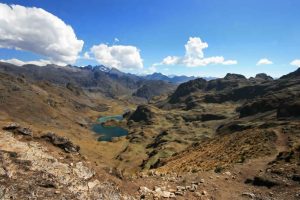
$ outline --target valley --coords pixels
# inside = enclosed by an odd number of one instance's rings
[[[37,184],[37,193],[53,193],[49,197],[73,199],[97,199],[94,195],[101,193],[104,199],[160,199],[164,198],[189,199],[299,199],[300,153],[300,68],[276,80],[265,74],[259,74],[250,79],[238,74],[228,74],[224,77],[210,80],[194,77],[176,77],[170,78],[157,74],[145,77],[126,73],[103,66],[88,66],[84,67],[47,65],[43,67],[32,65],[18,66],[0,62],[0,117],[1,137],[0,148],[2,163],[0,167],[5,173],[0,174],[2,180],[10,180],[13,176],[21,181],[7,181],[6,194],[31,198],[35,197],[25,183]],[[83,172],[67,178],[76,180],[74,184],[58,179],[70,170]],[[81,149],[70,153],[65,149],[71,145],[60,137],[66,138]],[[51,184],[46,187],[37,180],[49,178]],[[25,166],[30,170],[16,174],[16,169]],[[57,173],[54,164],[67,170]],[[16,185],[23,188],[18,193],[11,189]],[[49,173],[43,171],[43,165],[49,166]],[[25,180],[29,173],[33,173],[32,179]],[[52,164],[46,158],[48,157],[54,160]],[[13,157],[11,153],[16,153],[17,158]],[[88,177],[81,177],[85,172]],[[48,134],[55,133],[55,137]],[[96,189],[85,189],[89,187]]]

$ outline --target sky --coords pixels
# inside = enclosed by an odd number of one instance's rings
[[[243,74],[249,77],[263,72],[275,77],[279,77],[297,69],[300,65],[300,0],[187,0],[183,1],[173,0],[72,0],[65,1],[57,0],[10,0],[8,1],[0,1],[0,60],[20,65],[28,63],[33,63],[38,65],[53,64],[63,65],[70,64],[79,66],[103,64],[108,67],[114,67],[122,71],[139,74],[158,72],[169,75],[185,75],[222,77],[227,73],[236,73]]]

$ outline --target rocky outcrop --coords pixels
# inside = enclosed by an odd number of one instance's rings
[[[227,73],[225,77],[224,76],[224,80],[247,80],[245,76],[239,74]]]
[[[214,114],[206,113],[207,114],[194,115],[196,114],[190,115],[185,115],[181,117],[185,120],[184,121],[188,122],[199,121],[206,122],[204,121],[209,121],[225,119],[227,118],[223,115],[218,114]]]
[[[165,95],[169,94],[175,90],[175,85],[168,83],[164,81],[156,80],[158,81],[148,81],[139,88],[133,94],[133,96],[135,96],[147,99],[148,100],[149,100],[156,96]]]
[[[154,114],[151,109],[150,106],[144,105],[139,105],[137,108],[128,119],[129,121],[132,120],[135,122],[145,122],[149,124],[150,123],[152,123],[152,119],[154,116]]]
[[[278,185],[280,184],[276,182],[265,177],[257,176],[255,176],[253,180],[249,179],[248,179],[244,182],[247,184],[251,184],[255,186],[264,186],[270,188]]]
[[[15,133],[15,134],[19,134],[29,136],[33,136],[33,133],[31,129],[29,128],[27,128],[21,127],[21,125],[17,123],[13,122],[14,123],[11,123],[3,127],[3,130],[9,131]]]
[[[185,83],[179,85],[175,92],[171,95],[169,102],[170,103],[178,103],[182,97],[183,97],[194,92],[205,89],[207,84],[207,82],[206,80],[201,78],[197,78],[197,79],[189,81]]]
[[[282,101],[281,99],[273,98],[267,99],[269,98],[262,98],[264,99],[256,100],[256,101],[244,104],[244,105],[236,110],[240,113],[240,117],[244,117],[253,115],[259,113],[267,112],[268,111],[277,109],[279,105],[280,105]]]
[[[287,102],[280,105],[277,110],[277,118],[281,118],[296,117],[300,117],[300,101],[295,101],[297,102]]]
[[[281,77],[280,78],[281,80],[286,79],[291,79],[300,78],[300,68],[297,69],[297,70]]]
[[[227,124],[224,124],[219,126],[216,131],[219,134],[228,134],[236,132],[245,131],[243,130],[251,129],[253,126],[250,124],[246,124],[239,121],[233,121]]]
[[[81,149],[80,148],[79,146],[72,143],[68,138],[59,136],[54,133],[50,132],[40,137],[48,141],[54,145],[64,150],[64,151],[69,153],[73,152],[77,152]]]
[[[268,74],[262,73],[260,73],[255,76],[255,80],[260,81],[270,81],[274,80],[272,77],[267,75]]]
[[[111,181],[103,181],[80,155],[69,156],[65,153],[50,151],[47,145],[39,143],[33,139],[24,141],[14,137],[14,134],[6,131],[0,131],[0,199],[47,199],[51,200],[62,199],[74,199],[78,200],[85,199],[133,199],[126,195],[122,194],[116,186]]]
[[[238,108],[237,110],[240,114],[240,117],[244,117],[249,116],[256,114],[274,110],[275,111],[277,110],[278,117],[286,117],[289,115],[299,115],[296,113],[299,113],[298,103],[294,103],[294,101],[300,97],[300,88],[288,88],[284,89],[283,89],[279,91],[273,91],[262,96],[262,97],[254,99],[251,99]]]
[[[212,93],[211,95],[207,95],[205,102],[212,102],[227,101],[228,97],[226,97],[226,93],[238,88],[248,86],[254,84],[242,75],[236,74],[232,74],[228,73],[224,78],[214,79],[215,80],[206,81],[205,79],[199,78],[179,85],[175,92],[171,95],[168,102],[171,104],[182,103],[184,103],[192,94],[197,92],[201,92],[205,93],[208,92]],[[242,95],[243,91],[241,92],[236,92],[238,93],[233,95],[237,96],[234,98],[239,98],[238,95]],[[219,93],[220,92],[224,92],[225,94],[220,93],[217,97],[215,92]]]

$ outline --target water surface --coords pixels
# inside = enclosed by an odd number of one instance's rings
[[[93,125],[92,130],[96,133],[100,135],[99,139],[97,140],[102,141],[112,141],[113,136],[114,137],[117,137],[124,136],[128,134],[128,132],[126,129],[116,126],[106,126],[101,123],[105,123],[106,121],[113,120],[121,121],[123,118],[123,116],[119,115],[115,115],[117,116],[112,116],[100,117],[97,121],[97,123]]]

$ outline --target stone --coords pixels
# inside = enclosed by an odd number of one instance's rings
[[[171,194],[170,192],[166,191],[162,191],[160,196],[162,196],[164,198],[170,198]]]
[[[27,128],[19,128],[17,131],[18,133],[23,135],[32,136],[33,134],[31,129]]]
[[[172,198],[176,198],[176,197],[175,193],[171,192],[169,197]]]
[[[249,180],[248,182],[253,184],[255,186],[264,186],[270,188],[278,185],[280,184],[266,177],[255,176],[253,180]]]
[[[197,190],[198,186],[196,184],[192,184],[192,186],[190,186],[189,191],[191,192],[195,192]]]
[[[162,190],[160,187],[156,186],[155,185],[154,191],[157,192],[161,192]]]
[[[205,196],[208,194],[207,191],[204,190],[200,193]]]
[[[93,177],[95,173],[93,170],[85,166],[82,162],[77,162],[79,163],[76,163],[74,170],[73,168],[74,172],[78,175],[77,176],[85,180],[87,180]]]
[[[0,176],[5,176],[6,175],[6,171],[1,167],[0,168]]]
[[[96,180],[88,182],[88,187],[90,191],[92,189],[99,184],[101,183],[96,179]]]
[[[223,173],[226,174],[224,175],[231,176],[231,172],[227,171]]]
[[[177,186],[176,189],[177,187],[177,191],[183,191],[187,189],[183,186]]]
[[[177,191],[176,190],[175,195],[182,196],[185,194],[181,191]]]
[[[80,148],[79,146],[72,143],[68,138],[59,136],[54,133],[50,132],[40,137],[44,139],[45,139],[50,142],[54,145],[62,149],[66,152],[68,153],[75,152],[79,152]]]
[[[201,193],[197,192],[196,193],[195,191],[194,196],[199,197],[203,196],[202,195]]]
[[[254,193],[249,192],[245,192],[241,194],[243,195],[241,196],[244,196],[248,197],[252,199],[256,199],[254,198],[256,197]]]
[[[154,192],[148,188],[144,186],[142,186],[139,188],[139,192],[143,194],[148,194]]]
[[[59,157],[66,157],[67,153],[63,152],[56,148],[51,147],[51,145],[47,145],[37,137],[30,140],[25,140],[7,131],[0,131],[0,160],[2,161],[0,165],[0,174],[6,173],[5,177],[0,175],[1,184],[0,185],[0,199],[128,199],[129,195],[122,193],[113,181],[105,179],[103,180],[88,179],[93,177],[94,173],[93,169],[89,168],[89,164],[85,162],[75,162],[74,167],[70,166],[70,159],[60,160]],[[73,154],[74,160],[81,160],[81,155]]]
[[[14,123],[11,123],[3,127],[3,130],[15,130],[19,128],[21,126],[17,123],[13,122]]]
[[[174,193],[178,190],[173,189],[169,189],[169,192]]]

